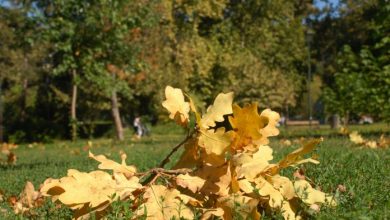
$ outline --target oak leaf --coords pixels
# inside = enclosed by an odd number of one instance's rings
[[[194,214],[191,210],[180,198],[181,193],[175,189],[169,189],[162,185],[152,185],[147,188],[143,196],[144,199],[146,199],[146,202],[142,204],[136,212],[137,216],[142,216],[146,218],[144,219],[151,220],[176,219],[184,218],[185,219],[194,219]],[[142,215],[146,214],[146,216]]]
[[[311,141],[307,143],[301,147],[290,153],[286,156],[280,161],[279,160],[278,164],[271,165],[267,168],[266,172],[272,175],[274,175],[284,168],[295,165],[309,162],[314,163],[319,163],[318,161],[311,158],[303,159],[302,156],[311,152],[312,152],[319,143],[322,142],[322,138],[320,139],[316,139]]]
[[[218,207],[222,208],[224,212],[223,218],[226,220],[235,219],[259,219],[260,216],[256,214],[256,208],[259,202],[258,200],[250,197],[237,194],[231,194],[229,195],[224,197],[220,197],[218,200]]]
[[[286,201],[286,200],[282,202],[281,210],[282,214],[285,220],[301,220],[302,218],[302,217],[296,214],[296,209],[292,203],[291,201]]]
[[[212,218],[212,216],[218,217],[222,217],[224,214],[224,212],[222,208],[212,208],[210,209],[200,209],[201,213],[202,213],[201,220],[207,220]]]
[[[269,165],[269,161],[273,159],[272,152],[273,152],[271,148],[270,147],[265,145],[262,145],[258,147],[258,151],[253,154],[249,153],[241,153],[234,156],[232,160],[233,160],[235,167],[236,165],[236,170],[238,177],[239,178],[244,177],[249,180],[254,180],[255,177],[266,169]]]
[[[176,183],[180,186],[184,188],[187,188],[194,193],[195,193],[201,189],[205,183],[205,180],[199,177],[195,176],[191,176],[188,174],[181,174],[176,177]]]
[[[259,140],[263,137],[260,130],[264,128],[268,123],[268,118],[258,114],[257,105],[255,102],[242,108],[234,103],[233,108],[233,116],[229,116],[229,121],[231,125],[235,132],[236,138],[235,136],[235,141],[232,145],[235,149],[240,149],[256,140]]]
[[[226,94],[222,93],[221,93],[216,97],[213,105],[209,106],[206,113],[203,115],[199,123],[199,127],[206,129],[216,126],[215,122],[220,122],[224,121],[223,115],[227,115],[233,113],[232,107],[233,97],[233,92],[231,92]]]
[[[365,141],[361,135],[356,131],[354,131],[350,133],[349,136],[349,137],[351,141],[352,142],[356,144],[363,144]]]
[[[189,116],[190,106],[188,102],[185,102],[183,93],[181,89],[170,87],[172,86],[167,86],[165,90],[166,101],[163,101],[162,106],[166,108],[170,113],[169,117],[175,120],[178,124],[183,126],[187,126],[189,118]]]
[[[297,196],[305,203],[309,205],[316,204],[323,204],[336,205],[335,201],[334,200],[331,196],[327,196],[325,193],[315,189],[310,185],[310,183],[305,180],[298,180],[294,182],[294,186]]]
[[[136,168],[133,166],[128,166],[125,161],[126,157],[126,155],[121,153],[122,163],[120,164],[112,160],[108,159],[103,155],[96,155],[96,156],[91,152],[89,152],[89,157],[99,162],[100,162],[98,168],[104,170],[113,170],[114,173],[123,173],[128,179],[136,173]]]
[[[280,208],[284,200],[283,195],[279,190],[275,189],[275,188],[272,184],[262,177],[260,177],[256,179],[256,185],[255,187],[258,191],[261,196],[264,196],[269,197],[268,202],[270,207],[273,208]]]
[[[278,122],[279,124],[280,119],[280,115],[276,112],[269,109],[264,109],[260,115],[260,117],[263,117],[268,119],[268,123],[264,128],[260,129],[261,137],[260,139],[256,141],[256,144],[268,144],[269,142],[268,137],[275,136],[279,135],[279,130],[277,127]]]
[[[212,129],[205,131],[201,131],[201,134],[199,138],[199,146],[204,148],[207,154],[212,154],[221,155],[227,151],[229,144],[230,146],[231,133],[229,132],[225,132],[225,128],[221,127],[223,128],[218,128],[214,133],[214,130]]]
[[[203,186],[200,190],[202,194],[207,195],[215,194],[216,195],[225,196],[229,194],[231,179],[230,164],[226,164],[222,166],[216,166],[204,165],[194,172],[194,176],[195,175],[207,181],[205,183]]]

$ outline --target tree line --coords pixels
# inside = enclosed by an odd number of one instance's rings
[[[139,114],[152,117],[153,121],[160,120],[163,88],[167,85],[183,88],[203,105],[210,102],[215,95],[222,91],[235,91],[236,102],[258,101],[261,108],[269,107],[289,115],[299,115],[304,118],[308,116],[307,95],[309,90],[313,100],[312,109],[321,108],[315,116],[319,118],[336,113],[348,118],[363,114],[369,114],[380,120],[389,118],[390,113],[389,62],[389,3],[385,0],[356,1],[346,0],[332,6],[332,1],[238,0],[143,0],[139,1],[109,0],[80,1],[76,0],[3,0],[0,9],[0,139],[19,141],[44,140],[50,138],[70,138],[74,140],[79,136],[97,135],[113,127],[118,139],[123,140],[123,124]],[[306,73],[309,66],[313,69],[314,76],[308,90]],[[309,51],[307,34],[310,30],[314,34]],[[309,52],[312,59],[308,64]]]

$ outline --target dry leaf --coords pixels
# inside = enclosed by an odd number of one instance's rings
[[[209,154],[223,155],[228,149],[229,144],[230,145],[231,134],[232,133],[228,132],[225,133],[225,128],[221,127],[223,128],[218,128],[215,132],[211,129],[204,132],[201,132],[201,134],[199,138],[199,143],[198,141],[199,146],[205,148],[206,153]]]
[[[181,174],[176,177],[176,183],[180,186],[184,188],[187,188],[194,193],[195,193],[201,189],[204,185],[205,184],[205,180],[199,177],[195,176],[191,176],[188,174]]]
[[[203,115],[199,123],[199,126],[204,129],[208,129],[208,128],[216,126],[215,122],[220,122],[224,121],[223,115],[227,115],[233,113],[232,107],[233,97],[233,92],[232,92],[224,94],[224,93],[217,94],[219,95],[215,98],[214,104],[210,106],[207,110],[206,114]]]
[[[92,152],[89,152],[89,157],[99,162],[100,162],[98,168],[104,170],[113,170],[113,171],[118,173],[122,173],[128,178],[129,178],[134,175],[135,172],[136,174],[136,169],[134,166],[130,166],[126,165],[125,158],[126,160],[126,156],[122,154],[121,156],[122,158],[122,163],[120,164],[116,162],[106,158],[104,155],[99,155],[95,156]]]
[[[365,141],[362,137],[357,131],[354,131],[350,133],[349,136],[350,139],[353,143],[358,144],[363,144]]]
[[[172,86],[167,86],[165,90],[165,93],[166,99],[162,104],[162,106],[166,108],[170,113],[169,117],[175,120],[178,124],[183,126],[187,126],[189,118],[189,115],[190,107],[189,103],[184,101],[184,96],[181,89],[170,87]]]
[[[262,139],[262,134],[260,130],[264,128],[269,122],[267,117],[261,116],[258,113],[257,106],[256,102],[250,105],[246,105],[243,109],[237,105],[233,104],[233,116],[229,116],[229,121],[231,125],[235,132],[235,142],[232,143],[232,146],[237,149],[241,149],[254,141]]]
[[[143,198],[146,199],[146,202],[142,204],[136,212],[137,216],[142,217],[146,212],[146,219],[149,220],[176,219],[184,218],[187,219],[194,219],[194,213],[184,203],[180,198],[180,192],[175,189],[168,189],[167,187],[160,185],[152,185],[147,188],[145,194],[144,192]]]

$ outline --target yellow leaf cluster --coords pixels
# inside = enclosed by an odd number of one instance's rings
[[[126,155],[122,155],[122,163],[118,163],[100,155],[89,154],[90,158],[99,162],[99,170],[86,173],[69,169],[67,177],[46,180],[41,190],[42,195],[49,196],[75,210],[75,218],[87,216],[92,211],[100,218],[115,199],[132,201],[134,218],[153,219],[194,219],[198,214],[201,219],[219,218],[226,219],[260,219],[262,215],[280,211],[285,219],[300,219],[307,208],[319,210],[320,205],[335,205],[333,198],[317,189],[302,177],[295,181],[279,174],[281,170],[290,167],[295,167],[303,163],[320,163],[312,157],[307,157],[322,140],[318,139],[309,141],[277,162],[273,162],[273,151],[269,144],[268,138],[280,134],[277,125],[280,118],[279,114],[269,109],[265,109],[259,114],[257,104],[253,103],[242,107],[233,104],[233,93],[219,94],[212,105],[202,115],[189,96],[185,96],[180,89],[167,87],[165,91],[166,99],[162,104],[170,112],[170,118],[189,130],[186,139],[180,144],[165,158],[160,166],[143,173],[138,173],[135,167],[125,164]],[[163,169],[165,162],[181,145],[185,148],[172,170]],[[188,127],[190,111],[195,115],[196,125],[194,129]],[[219,126],[229,122],[232,129],[228,130],[230,126]],[[111,174],[101,170],[111,170]]]
[[[59,179],[52,179],[50,178],[45,181],[40,191],[45,196],[51,196],[55,202],[57,200],[66,205],[75,211],[74,216],[75,218],[84,217],[92,211],[97,213],[97,215],[105,210],[111,203],[117,199],[122,199],[133,198],[132,193],[138,189],[142,188],[138,177],[134,176],[135,168],[127,166],[124,161],[120,164],[108,159],[102,155],[95,156],[90,152],[90,157],[100,162],[99,168],[113,170],[113,175],[100,170],[94,171],[87,173],[72,169],[68,170],[67,176]]]
[[[381,148],[386,148],[390,146],[390,138],[386,138],[383,133],[380,137],[379,140],[368,140],[363,138],[357,131],[354,131],[350,133],[349,136],[350,141],[357,145],[359,145],[367,147],[372,149]]]

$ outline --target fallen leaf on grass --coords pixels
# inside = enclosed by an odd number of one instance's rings
[[[363,144],[365,141],[361,135],[356,131],[354,131],[350,133],[349,136],[350,139],[353,143],[358,144]]]
[[[40,192],[36,191],[32,183],[28,181],[25,186],[24,189],[19,196],[19,200],[16,196],[12,196],[8,198],[8,201],[10,205],[11,205],[13,209],[15,214],[22,214],[29,211],[33,208],[40,206],[43,204],[43,200]]]

